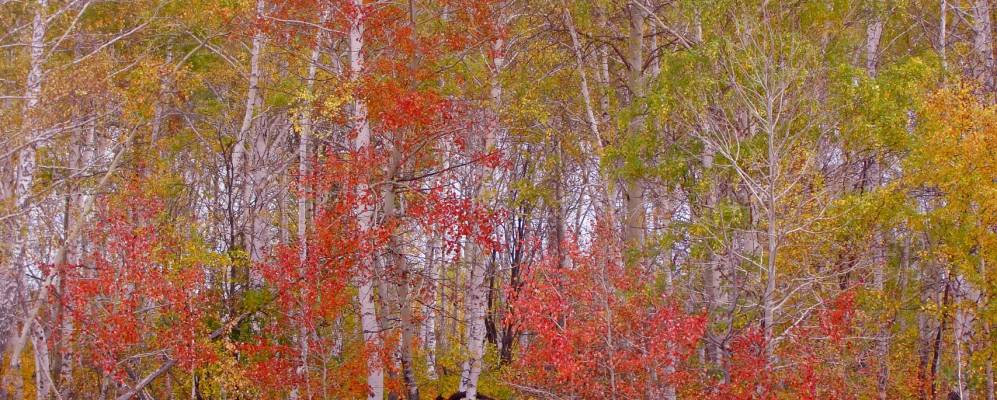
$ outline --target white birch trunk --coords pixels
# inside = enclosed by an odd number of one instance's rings
[[[459,390],[466,393],[466,399],[476,399],[477,385],[483,365],[485,326],[486,288],[484,284],[486,271],[480,246],[469,243],[467,247],[471,256],[471,269],[468,284],[469,295],[467,301],[465,317],[467,321],[466,339],[468,350],[468,355],[463,364]]]
[[[233,176],[242,178],[241,185],[234,185],[241,190],[239,208],[241,228],[243,235],[243,247],[249,257],[250,265],[245,272],[246,285],[251,285],[253,281],[251,265],[263,260],[265,246],[268,239],[266,235],[266,225],[260,214],[265,209],[263,184],[266,178],[265,160],[267,144],[266,131],[258,126],[254,131],[254,122],[257,117],[256,109],[261,106],[262,99],[259,93],[259,82],[261,74],[261,60],[266,38],[261,29],[253,37],[251,52],[249,84],[247,92],[245,111],[233,155]],[[266,0],[256,0],[256,17],[261,19],[265,12]]]
[[[573,19],[566,5],[564,7],[564,18],[571,38],[573,50],[576,60],[577,67],[579,70],[582,95],[585,107],[586,115],[590,129],[595,138],[595,147],[600,157],[604,152],[603,147],[604,141],[599,128],[599,123],[595,115],[594,107],[583,57],[580,43]],[[615,224],[617,219],[615,215],[615,211],[612,201],[609,185],[611,178],[606,175],[600,168],[598,176],[603,180],[602,185],[602,190],[595,197],[602,196],[601,200],[605,203],[605,215],[610,219],[609,224]]]
[[[991,11],[990,0],[975,0],[972,5],[974,39],[973,44],[973,50],[976,54],[978,58],[978,66],[973,70],[976,77],[981,80],[984,90],[991,92],[997,90],[995,86],[995,61],[993,49],[992,35],[993,29],[991,19]]]
[[[947,13],[948,7],[947,0],[941,0],[940,5],[939,28],[939,34],[938,38],[939,42],[939,51],[943,70],[947,68],[947,56],[946,52],[947,44]]]
[[[487,271],[485,260],[489,258],[478,244],[468,240],[467,247],[471,268],[468,284],[469,293],[465,316],[468,322],[466,337],[468,356],[463,364],[459,390],[465,392],[466,399],[475,400],[477,395],[477,384],[483,367],[484,345],[486,330],[485,322],[487,293],[489,289],[485,284]],[[503,39],[499,38],[492,42],[492,62],[490,95],[493,110],[491,123],[485,127],[485,139],[484,148],[485,152],[496,151],[496,134],[500,127],[498,113],[501,108],[502,87],[498,79],[499,74],[504,67],[505,61],[503,53],[505,44]],[[480,199],[480,187],[490,180],[494,169],[480,166],[475,166],[475,190],[474,196]]]
[[[360,305],[361,319],[364,340],[368,348],[381,350],[380,325],[377,318],[374,295],[373,257],[369,256],[364,262],[368,265],[368,269],[358,275],[358,301]],[[364,56],[363,52],[365,27],[363,20],[365,12],[364,0],[352,0],[352,5],[355,9],[350,15],[350,24],[348,36],[351,81],[358,82],[364,71]],[[356,133],[353,148],[358,151],[365,151],[370,146],[371,134],[367,113],[367,105],[362,98],[357,97],[353,99],[351,119]],[[368,400],[380,400],[384,398],[384,371],[379,358],[376,354],[368,357],[367,368]],[[372,207],[360,205],[358,211],[360,229],[367,230],[372,227],[374,215]],[[363,182],[357,189],[361,193],[371,189]]]
[[[777,214],[777,179],[779,175],[778,166],[779,160],[776,150],[777,145],[776,138],[776,127],[767,119],[766,127],[768,154],[768,172],[767,186],[763,191],[767,221],[767,228],[766,241],[767,245],[766,262],[766,284],[763,297],[763,315],[765,347],[766,368],[772,368],[774,360],[773,354],[774,348],[775,300],[777,264],[777,255],[779,236]],[[765,116],[774,115],[769,101]]]
[[[890,347],[890,325],[884,323],[879,329],[876,339],[876,349],[877,357],[880,361],[877,373],[877,398],[883,400],[887,398],[889,383],[889,366],[887,361]],[[869,77],[876,77],[878,70],[880,44],[885,23],[884,19],[878,11],[867,26],[866,46],[866,67]],[[886,244],[883,233],[877,232],[873,242],[875,257],[873,261],[873,273],[874,277],[873,288],[879,293],[883,293],[885,282],[885,267],[887,263]],[[871,177],[866,180],[864,189],[870,191],[875,190],[881,183],[883,170],[879,165],[879,161],[874,158],[869,173]]]
[[[297,235],[299,250],[299,271],[304,275],[308,254],[308,242],[307,238],[310,192],[306,186],[306,178],[309,172],[310,143],[313,127],[312,113],[310,104],[317,72],[317,66],[324,41],[324,31],[320,29],[316,32],[315,44],[310,55],[306,78],[306,86],[307,102],[302,108],[300,120],[300,135],[298,149],[298,188],[299,192],[297,202]],[[306,324],[302,323],[299,327],[298,337],[300,357],[300,364],[298,372],[303,378],[305,398],[311,398],[309,373],[308,368],[310,332]],[[329,9],[324,9],[321,13],[318,25],[324,25],[329,15]],[[292,398],[298,398],[300,390],[296,387],[292,393]]]
[[[257,102],[258,92],[258,86],[260,74],[260,59],[265,39],[264,33],[258,30],[253,37],[250,61],[250,72],[245,105],[245,111],[234,148],[232,158],[233,174],[238,177],[242,172],[247,156],[245,147],[248,133],[253,124],[255,106]],[[256,5],[256,13],[258,17],[263,15],[265,4],[265,0],[257,0]]]
[[[963,348],[970,330],[970,320],[968,312],[964,310],[960,302],[962,295],[962,289],[958,288],[956,295],[956,312],[954,318],[953,330],[955,353],[956,373],[956,388],[959,394],[960,400],[967,400],[968,398],[966,389],[965,378]],[[957,286],[961,286],[964,282],[961,277],[957,277]]]
[[[31,340],[35,361],[36,398],[39,400],[46,400],[51,392],[55,387],[51,373],[50,353],[47,339],[41,324],[35,324],[32,330]]]
[[[31,204],[31,195],[37,164],[37,150],[40,139],[34,116],[40,99],[43,76],[44,50],[44,42],[47,26],[47,0],[38,0],[33,18],[29,52],[29,71],[26,81],[23,130],[27,142],[19,152],[14,189],[15,205],[17,211],[25,214],[19,218],[19,226],[24,226],[24,232],[14,232],[14,247],[11,259],[15,261],[9,272],[14,279],[5,280],[3,291],[4,302],[1,311],[5,317],[14,315],[15,303],[17,298],[21,297],[20,286],[21,276],[27,272],[33,258],[30,252],[32,238],[39,220],[38,209]],[[34,316],[30,314],[22,321],[24,325],[19,332],[13,317],[9,320],[10,351],[9,365],[3,377],[0,393],[4,392],[8,387],[13,388],[14,398],[23,398],[23,380],[20,374],[21,362],[21,354],[26,344],[27,335],[23,334],[34,322]]]
[[[439,293],[438,289],[441,284],[441,279],[440,272],[435,265],[436,236],[431,232],[427,232],[426,267],[426,272],[429,277],[428,287],[429,287],[427,295],[429,299],[423,310],[423,314],[425,318],[423,329],[423,340],[425,344],[427,372],[430,378],[435,380],[438,376],[436,371],[437,327],[437,320],[436,322],[437,311],[440,306]]]
[[[884,19],[877,15],[873,19],[867,27],[866,50],[866,68],[870,76],[876,76],[877,74],[879,57],[879,47],[884,27]]]
[[[644,63],[643,50],[643,40],[645,11],[642,4],[637,3],[643,0],[630,0],[628,7],[629,31],[627,42],[627,61],[629,69],[627,76],[627,86],[630,92],[629,99],[631,107],[643,101],[644,95],[644,78],[642,68]],[[644,235],[645,213],[643,198],[643,187],[637,177],[626,177],[624,186],[624,207],[625,211],[623,237],[625,246],[638,248],[642,243]],[[645,117],[639,112],[629,120],[628,129],[628,135],[639,135],[644,129]]]
[[[262,31],[257,30],[253,37],[250,53],[250,71],[244,113],[232,152],[231,187],[226,189],[233,195],[242,189],[241,194],[235,201],[236,207],[235,211],[239,216],[231,223],[239,225],[231,227],[235,231],[244,231],[246,227],[246,221],[253,223],[247,212],[249,200],[246,191],[251,184],[246,173],[249,154],[247,154],[246,145],[248,133],[252,127],[257,102],[260,71],[260,59],[264,44],[265,37]],[[226,268],[224,280],[225,303],[229,304],[235,293],[236,270],[232,265]],[[244,250],[248,252],[251,260],[255,261],[251,242],[253,234],[243,236]],[[256,17],[262,17],[266,0],[256,0]]]

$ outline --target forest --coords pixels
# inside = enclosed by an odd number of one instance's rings
[[[0,400],[355,399],[377,400],[826,399],[995,400],[994,364],[997,353],[997,92],[995,0],[0,0]]]

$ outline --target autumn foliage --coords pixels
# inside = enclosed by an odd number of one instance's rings
[[[0,0],[0,287],[0,400],[105,399],[533,399],[762,400],[993,399],[997,277],[997,88],[993,0],[680,1],[390,0]]]
[[[512,316],[530,335],[524,344],[526,350],[513,367],[515,377],[531,387],[566,397],[593,399],[612,392],[618,396],[639,398],[660,396],[662,388],[680,383],[687,375],[682,368],[702,336],[706,321],[703,315],[688,315],[678,306],[636,267],[625,265],[619,243],[605,225],[601,225],[592,242],[584,249],[573,241],[564,243],[564,254],[548,254],[529,270],[525,286],[515,295]]]
[[[217,303],[217,292],[210,290],[203,265],[188,261],[177,237],[164,226],[163,202],[155,196],[144,192],[138,182],[129,184],[121,196],[104,204],[98,212],[95,225],[88,232],[90,251],[79,265],[62,265],[65,282],[62,291],[65,295],[57,299],[67,311],[66,321],[74,327],[70,341],[85,351],[85,356],[97,368],[120,381],[125,381],[128,370],[121,362],[135,357],[174,358],[182,368],[189,370],[203,366],[216,360],[214,353],[205,340],[211,330],[209,314],[212,310],[203,305]],[[57,327],[64,321],[54,321]]]

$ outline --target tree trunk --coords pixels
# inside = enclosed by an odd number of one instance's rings
[[[312,194],[307,186],[307,177],[309,173],[310,151],[310,143],[313,127],[311,97],[313,93],[318,63],[324,41],[324,31],[320,29],[316,31],[315,43],[310,55],[306,78],[306,103],[302,108],[300,121],[301,127],[298,148],[298,185],[297,214],[297,234],[299,271],[304,277],[308,254],[308,244],[309,198]],[[303,389],[305,398],[310,399],[311,395],[310,375],[308,370],[309,346],[310,330],[304,322],[299,322],[298,341],[300,356],[299,374],[303,377]],[[330,11],[325,7],[320,13],[319,24],[322,25],[327,21]],[[297,395],[299,389],[296,388],[294,394]],[[305,310],[301,309],[303,319]]]
[[[975,0],[972,4],[973,26],[974,35],[973,46],[973,50],[976,54],[978,59],[976,66],[974,69],[974,74],[980,81],[985,93],[991,96],[990,102],[996,101],[993,97],[997,88],[995,85],[995,61],[993,49],[993,28],[991,20],[991,11],[990,0]]]
[[[605,143],[599,128],[599,123],[595,115],[594,107],[583,57],[580,43],[573,19],[566,3],[562,3],[563,5],[564,19],[571,38],[573,51],[575,56],[577,67],[579,71],[582,95],[589,127],[594,137],[595,148],[599,156],[603,155],[604,151],[603,147]],[[610,178],[604,174],[600,168],[600,176],[603,180],[602,191],[596,194],[596,198],[600,196],[605,208],[605,214],[610,220],[607,222],[611,225],[616,223],[615,211],[609,186]]]
[[[721,275],[721,259],[716,253],[718,249],[712,249],[709,253],[707,263],[704,272],[704,291],[706,311],[711,320],[720,314],[720,305],[721,289],[720,285]],[[707,368],[721,368],[723,355],[720,340],[721,333],[712,327],[706,331],[704,347]],[[708,143],[704,143],[702,158],[702,180],[713,170],[713,149]],[[706,201],[703,213],[715,213],[718,199],[717,188],[711,187],[706,195]]]
[[[23,379],[21,373],[21,355],[26,344],[28,335],[22,333],[30,330],[30,326],[34,323],[34,316],[29,314],[22,322],[23,327],[18,330],[13,317],[17,299],[22,297],[20,282],[33,258],[30,253],[30,244],[40,218],[36,207],[31,206],[31,196],[37,165],[37,150],[41,139],[35,118],[41,94],[47,19],[46,13],[48,5],[47,0],[38,0],[34,10],[29,51],[29,71],[26,82],[23,131],[27,142],[18,153],[14,193],[16,210],[27,214],[20,217],[17,226],[24,226],[24,232],[14,232],[15,241],[11,259],[15,261],[10,271],[14,279],[5,280],[3,290],[4,302],[2,312],[5,318],[10,318],[9,327],[10,343],[9,364],[0,383],[0,394],[11,387],[15,399],[24,399]]]
[[[991,354],[988,358],[986,362],[986,372],[985,370],[986,378],[986,392],[987,400],[995,400],[995,384],[993,364],[993,355]]]
[[[943,70],[947,68],[947,55],[946,51],[947,47],[947,15],[948,7],[947,0],[941,0],[940,4],[939,27],[938,39],[939,43],[939,51]]]
[[[487,270],[484,259],[488,258],[480,245],[469,239],[467,246],[471,268],[468,283],[469,294],[467,303],[465,317],[468,322],[466,337],[468,349],[468,357],[463,364],[459,390],[465,392],[467,400],[476,400],[478,380],[483,367],[484,346],[486,330],[485,322],[488,286],[485,286]],[[502,104],[502,87],[498,79],[505,62],[504,53],[504,39],[498,38],[492,42],[491,52],[492,60],[490,97],[492,110],[491,120],[482,127],[485,131],[484,149],[486,153],[496,151],[496,140],[497,132],[500,128],[499,112]],[[484,200],[481,196],[480,188],[490,181],[494,171],[490,168],[477,165],[474,172],[475,178],[473,197],[480,203]]]
[[[386,264],[390,265],[393,272],[400,274],[396,283],[391,284],[395,290],[395,298],[391,300],[396,307],[401,329],[401,340],[398,346],[398,360],[401,365],[403,382],[406,390],[406,398],[410,400],[419,400],[419,391],[415,375],[413,357],[413,347],[417,329],[412,316],[412,306],[410,300],[410,287],[411,283],[408,268],[408,264],[402,252],[399,231],[394,231],[389,238],[387,246]],[[399,217],[400,201],[395,192],[396,188],[393,183],[382,186],[382,206],[385,222],[393,221]],[[402,157],[401,152],[397,146],[393,146],[390,155],[387,174],[388,179],[396,180]]]
[[[423,340],[425,345],[427,373],[432,380],[438,377],[436,369],[437,337],[438,333],[437,322],[437,317],[440,313],[441,302],[439,300],[439,288],[442,284],[440,272],[435,265],[436,235],[431,232],[425,232],[428,237],[427,241],[425,272],[429,278],[427,293],[428,300],[423,309],[424,320],[423,329]]]
[[[941,304],[939,305],[942,311],[940,318],[939,325],[933,340],[929,380],[929,398],[936,399],[937,381],[938,370],[940,365],[942,348],[944,333],[948,316],[948,307],[952,285],[951,280],[951,273],[945,278],[943,295]]]
[[[258,27],[253,37],[250,53],[250,65],[248,86],[243,117],[232,152],[232,166],[228,189],[230,198],[229,217],[233,234],[240,233],[237,237],[242,239],[242,249],[248,253],[251,263],[260,256],[254,252],[252,241],[255,235],[251,231],[254,225],[248,192],[252,189],[253,182],[248,172],[252,162],[252,149],[247,150],[247,144],[255,116],[255,108],[258,102],[261,57],[265,40],[263,30]],[[227,317],[233,315],[236,292],[239,287],[239,281],[244,278],[244,283],[248,283],[249,267],[241,268],[229,265],[226,270],[226,295]],[[261,18],[265,10],[265,0],[256,0],[256,17]],[[234,241],[231,245],[237,245]]]
[[[250,71],[244,114],[233,151],[232,158],[233,173],[237,176],[243,172],[248,155],[246,149],[247,137],[252,126],[255,116],[254,110],[257,102],[260,73],[260,59],[265,39],[264,33],[258,27],[256,32],[253,37],[250,58]],[[262,17],[265,10],[265,0],[256,0],[256,13],[258,18]]]
[[[374,292],[375,278],[373,274],[373,257],[368,257],[364,262],[368,268],[360,273],[358,279],[358,303],[360,304],[361,326],[366,347],[376,352],[372,354],[367,354],[367,370],[368,400],[380,400],[384,398],[384,371],[378,353],[381,349],[380,329],[375,306]],[[352,5],[356,10],[350,14],[350,23],[348,36],[351,82],[358,83],[364,71],[364,19],[366,8],[363,0],[352,0]],[[355,151],[362,152],[370,150],[371,133],[367,113],[367,106],[363,98],[355,97],[352,104],[351,121],[356,132],[353,147]],[[372,228],[374,220],[374,209],[365,205],[359,205],[357,211],[360,229],[366,231]],[[367,183],[361,183],[356,190],[362,194],[370,189]]]
[[[766,368],[772,368],[773,364],[775,311],[775,299],[777,264],[777,254],[779,239],[777,212],[777,191],[779,167],[779,157],[776,150],[777,145],[776,138],[776,129],[771,120],[766,120],[767,149],[768,177],[764,195],[767,229],[766,240],[767,244],[766,261],[766,284],[763,297],[763,315]],[[770,105],[766,111],[766,117],[774,115]]]
[[[400,316],[402,327],[400,347],[400,359],[402,367],[403,382],[406,389],[406,399],[411,400],[417,400],[421,397],[415,373],[415,368],[413,354],[413,348],[418,331],[418,327],[412,315],[412,306],[410,302],[409,277],[407,273],[403,276],[401,284],[398,287],[398,299],[400,307]],[[404,258],[399,252],[392,255],[396,262],[404,263]]]
[[[628,6],[629,26],[629,33],[627,41],[627,62],[628,66],[627,85],[630,92],[629,102],[631,107],[643,107],[644,95],[643,58],[643,38],[645,11],[643,6],[636,3],[643,0],[631,0]],[[631,249],[639,249],[643,241],[645,213],[643,198],[643,187],[638,176],[629,176],[625,178],[624,191],[624,244]],[[644,121],[643,111],[638,111],[629,122],[628,128],[630,137],[642,134],[644,127]]]
[[[867,27],[866,48],[866,69],[870,76],[876,76],[877,74],[879,59],[879,48],[884,26],[884,21],[882,17],[877,14]]]
[[[876,353],[880,364],[877,373],[877,398],[881,400],[887,399],[889,380],[889,365],[888,360],[890,344],[890,328],[892,323],[880,327],[876,340]],[[866,69],[869,76],[874,78],[877,74],[879,57],[879,49],[885,22],[879,11],[875,11],[872,20],[867,26],[866,49]],[[873,244],[874,248],[873,271],[874,278],[873,289],[885,295],[884,289],[885,269],[887,263],[886,244],[883,233],[877,232]],[[874,178],[865,179],[863,191],[873,191],[881,184],[883,170],[873,154],[869,175]]]
[[[879,329],[876,340],[876,351],[879,364],[877,375],[877,399],[884,400],[888,399],[889,377],[889,358],[891,329],[895,318],[891,318],[889,322],[881,321],[882,326]],[[873,260],[874,266],[874,289],[884,296],[888,295],[885,291],[885,267],[888,261],[885,247],[886,244],[882,234],[877,234],[873,245],[877,246],[876,253],[877,257]]]

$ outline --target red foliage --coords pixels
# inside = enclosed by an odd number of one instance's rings
[[[444,191],[442,187],[435,187],[422,196],[413,199],[409,209],[409,214],[428,232],[433,232],[442,236],[445,252],[451,255],[457,255],[463,239],[472,240],[487,249],[496,250],[500,248],[501,244],[495,236],[494,230],[499,219],[503,216],[502,212],[491,210],[470,199],[460,197],[457,193]]]
[[[357,276],[400,272],[388,266],[376,271],[371,261],[382,254],[390,238],[405,229],[420,229],[441,235],[454,256],[459,243],[471,240],[490,250],[501,246],[493,230],[502,214],[460,194],[449,184],[476,163],[495,168],[502,163],[502,153],[493,149],[466,155],[462,142],[480,143],[493,126],[480,127],[481,111],[457,105],[438,84],[448,56],[500,38],[491,2],[447,1],[455,23],[413,29],[405,5],[355,8],[350,1],[293,0],[268,6],[266,19],[247,12],[231,17],[242,22],[236,30],[247,37],[263,31],[273,43],[310,46],[313,25],[285,21],[316,21],[321,6],[333,10],[327,26],[344,33],[352,16],[361,14],[365,25],[366,68],[351,88],[353,97],[367,102],[372,137],[369,146],[358,150],[331,152],[318,157],[310,176],[302,177],[301,194],[315,199],[316,213],[309,235],[298,243],[272,248],[269,259],[251,267],[253,283],[244,286],[242,311],[266,313],[266,318],[255,320],[250,333],[258,341],[237,343],[226,350],[238,356],[240,369],[265,393],[285,390],[311,380],[301,369],[301,332],[321,332],[342,321],[354,296],[353,287]],[[178,262],[184,251],[181,241],[162,229],[162,203],[134,182],[124,196],[101,206],[99,221],[88,234],[94,251],[83,264],[67,270],[65,302],[76,329],[75,338],[99,367],[122,378],[122,360],[147,352],[160,350],[189,370],[218,358],[206,340],[222,319],[217,278],[206,276],[212,268]],[[394,368],[392,349],[397,346],[396,332],[383,333],[381,349],[357,344],[363,340],[355,336],[337,338],[351,343],[336,343],[333,334],[305,335],[313,354],[344,346],[330,375],[341,376],[337,397],[358,397],[367,389],[361,382],[370,357],[381,357],[386,368]],[[358,213],[380,207],[387,181],[400,182],[391,187],[400,200],[399,212],[362,230]],[[645,346],[653,352],[667,352],[650,341]],[[668,312],[652,314],[667,325]],[[460,33],[462,44],[445,39]],[[307,247],[307,258],[300,260],[301,245]],[[380,276],[387,281],[400,281],[399,276]],[[423,192],[406,188],[436,186]]]
[[[294,347],[273,342],[264,338],[256,343],[243,343],[238,346],[238,352],[245,357],[249,365],[246,374],[257,387],[266,391],[278,394],[280,390],[292,387],[301,381],[301,376],[295,373],[298,364],[296,360],[297,351]]]
[[[789,398],[809,400],[826,399],[853,399],[858,397],[849,386],[845,369],[835,363],[851,344],[843,338],[851,330],[855,304],[855,293],[850,291],[843,293],[819,309],[812,318],[804,321],[782,341],[776,344],[773,350],[779,365],[775,367],[768,365],[765,356],[766,343],[760,329],[749,329],[735,338],[730,345],[730,356],[726,367],[728,375],[726,383],[714,382],[714,378],[702,377],[700,384],[704,386],[698,396],[705,399],[780,399]],[[812,322],[811,327],[805,324]]]
[[[102,206],[95,224],[89,232],[90,248],[99,249],[87,254],[82,264],[67,269],[63,301],[75,327],[75,340],[89,352],[88,356],[107,373],[123,379],[122,360],[140,353],[163,350],[182,367],[189,369],[212,361],[214,356],[204,341],[211,332],[204,324],[212,294],[206,289],[204,271],[201,267],[187,267],[172,263],[170,254],[179,254],[177,249],[171,248],[172,239],[158,228],[157,219],[162,210],[161,202],[142,191],[138,184],[131,183],[123,196]]]
[[[310,382],[313,392],[329,385],[320,385],[329,375],[337,377],[335,395],[348,398],[361,397],[367,390],[363,380],[367,357],[380,357],[383,350],[366,348],[357,337],[335,337],[328,335],[308,335],[308,347],[314,358],[322,359],[315,354],[330,354],[334,348],[343,349],[338,359],[339,365],[331,365],[325,378],[319,375],[321,368],[313,368],[309,379],[300,368],[302,356],[300,346],[286,344],[300,341],[300,331],[315,332],[335,326],[348,310],[354,294],[350,288],[354,278],[361,274],[375,274],[368,260],[385,245],[391,232],[391,225],[376,225],[365,230],[359,225],[358,210],[375,205],[380,200],[376,188],[368,188],[363,183],[371,180],[372,171],[367,167],[378,154],[369,150],[342,154],[328,153],[305,181],[312,189],[302,195],[331,194],[329,198],[317,204],[316,216],[311,222],[314,228],[302,242],[277,247],[270,258],[259,266],[263,279],[273,296],[272,309],[276,312],[262,334],[266,340],[242,346],[240,350],[250,355],[248,361],[249,371],[260,390],[277,393]],[[300,259],[301,246],[307,246],[306,259]],[[360,351],[351,351],[343,347],[352,347]]]
[[[604,226],[596,230],[593,244],[583,251],[573,241],[562,245],[567,259],[562,263],[552,254],[531,269],[519,294],[510,293],[514,319],[531,335],[514,367],[513,380],[524,386],[566,398],[594,399],[606,397],[609,392],[616,398],[662,398],[664,389],[670,385],[682,398],[721,399],[857,399],[856,389],[849,386],[847,367],[833,362],[853,344],[846,338],[852,330],[855,302],[854,292],[844,292],[816,309],[813,313],[783,335],[773,346],[774,359],[771,365],[766,358],[766,344],[761,329],[750,328],[735,336],[726,348],[723,368],[726,379],[712,372],[707,373],[691,354],[701,343],[706,321],[705,316],[688,315],[656,292],[653,284],[641,280],[636,267],[628,267],[622,260],[618,242]]]
[[[679,383],[681,375],[673,372],[691,352],[704,332],[705,317],[686,314],[655,291],[652,285],[640,280],[636,271],[624,265],[617,241],[610,240],[608,229],[599,228],[595,242],[585,251],[573,243],[565,243],[569,262],[563,268],[553,254],[532,267],[525,286],[514,300],[514,319],[532,336],[516,366],[518,380],[526,385],[555,393],[562,397],[590,399],[605,398],[608,392],[619,398],[643,398],[657,392],[666,383]]]

